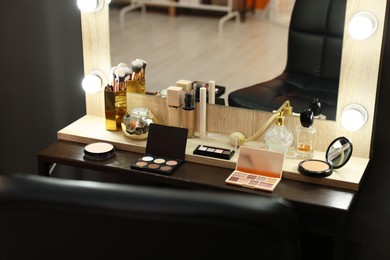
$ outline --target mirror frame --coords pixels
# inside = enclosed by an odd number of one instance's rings
[[[381,61],[383,35],[387,4],[387,0],[347,0],[343,46],[341,65],[338,101],[336,121],[331,121],[325,120],[319,123],[320,129],[318,139],[323,139],[325,143],[319,146],[319,150],[325,151],[330,142],[326,142],[333,139],[338,136],[347,136],[354,144],[354,157],[370,158],[372,136],[378,79]],[[83,42],[84,71],[85,75],[89,74],[92,70],[101,70],[109,80],[111,66],[109,24],[109,8],[106,4],[98,13],[81,13],[82,36]],[[364,40],[355,40],[347,33],[350,19],[356,13],[363,10],[373,13],[379,22],[375,34]],[[363,105],[366,109],[368,113],[368,121],[362,128],[354,132],[347,131],[342,126],[340,120],[343,109],[348,105],[355,103]],[[86,111],[87,115],[104,117],[104,107],[103,90],[95,94],[86,94]],[[261,118],[268,116],[269,112],[257,111]],[[234,132],[238,130],[228,129],[226,131]],[[256,127],[251,127],[254,133]],[[213,113],[216,108],[211,109]]]

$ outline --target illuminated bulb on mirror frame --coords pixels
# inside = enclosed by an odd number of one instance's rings
[[[104,83],[104,78],[105,78],[103,73],[99,71],[93,71],[86,76],[84,78],[82,81],[82,87],[86,93],[90,93],[91,94],[99,92],[101,90]]]
[[[96,12],[100,11],[101,10],[103,6],[105,1],[103,0],[77,0],[77,5],[81,12],[89,13]],[[111,1],[112,0],[107,0],[106,2],[108,5]]]
[[[377,20],[375,16],[371,13],[369,12],[363,11],[355,14],[351,19],[349,26],[349,33],[351,37],[358,40],[362,40],[367,38],[371,36],[376,31],[377,27]]]
[[[342,113],[341,120],[341,122],[344,128],[349,131],[355,131],[361,128],[367,122],[368,116],[367,110],[361,105],[359,104],[353,104],[346,106]]]

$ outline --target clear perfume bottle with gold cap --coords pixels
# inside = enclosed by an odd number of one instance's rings
[[[273,126],[266,131],[265,136],[265,141],[271,151],[275,151],[284,153],[286,154],[294,140],[294,136],[291,130],[290,130],[285,126],[283,113],[279,113],[275,120],[276,125]]]

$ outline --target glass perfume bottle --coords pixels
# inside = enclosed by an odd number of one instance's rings
[[[266,133],[265,134],[265,141],[271,151],[276,151],[278,152],[287,153],[290,147],[294,140],[294,136],[292,132],[284,125],[284,116],[279,114],[276,118],[276,125],[275,125],[268,129]]]
[[[300,115],[300,119],[301,125],[296,126],[296,157],[301,158],[312,158],[314,151],[314,141],[315,137],[316,129],[313,125],[314,113],[312,109],[305,109]]]

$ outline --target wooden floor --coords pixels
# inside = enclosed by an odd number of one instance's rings
[[[174,85],[177,80],[182,79],[204,81],[215,80],[217,85],[227,86],[225,97],[231,91],[270,79],[282,72],[286,63],[288,27],[267,20],[263,14],[259,13],[254,14],[248,13],[245,22],[237,23],[233,20],[226,21],[222,35],[218,33],[218,23],[220,16],[180,12],[174,17],[170,16],[165,12],[148,9],[144,18],[139,11],[128,12],[125,17],[125,27],[121,29],[119,23],[119,8],[110,8],[111,61],[113,66],[121,62],[130,64],[132,60],[139,58],[147,61],[146,74],[147,91],[157,91]]]

